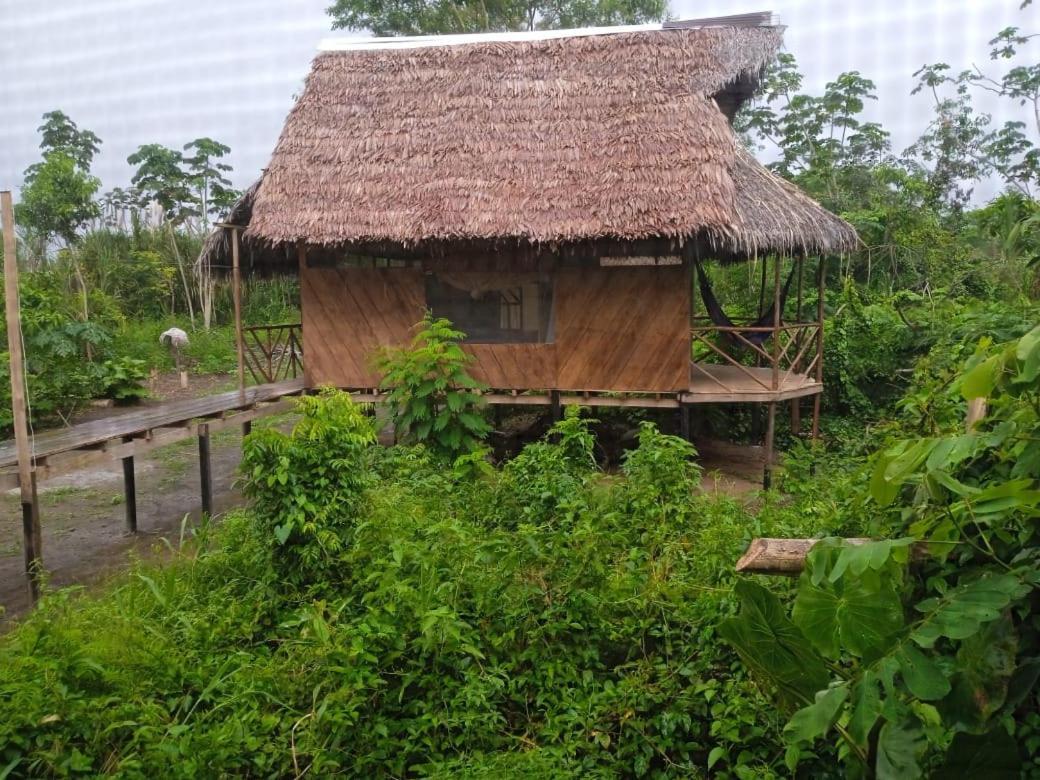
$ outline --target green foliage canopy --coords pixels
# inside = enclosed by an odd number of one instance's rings
[[[465,33],[564,28],[643,23],[662,19],[667,11],[667,4],[662,0],[491,0],[464,0],[460,2],[440,0],[336,0],[327,10],[332,19],[334,29],[370,30],[376,35],[384,36]]]

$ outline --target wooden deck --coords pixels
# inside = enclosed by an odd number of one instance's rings
[[[302,393],[304,389],[303,378],[250,387],[241,394],[236,390],[214,395],[134,409],[111,417],[44,432],[34,436],[32,443],[38,481],[99,463],[133,456],[161,446],[198,435],[200,425],[205,425],[208,433],[233,425],[238,425],[287,408],[284,398]],[[17,459],[14,441],[0,442],[0,489],[10,489],[18,486]]]
[[[798,373],[779,371],[779,389],[772,389],[773,372],[771,368],[697,363],[691,363],[689,391],[681,396],[682,403],[734,403],[783,401],[822,393],[823,385],[813,377]]]

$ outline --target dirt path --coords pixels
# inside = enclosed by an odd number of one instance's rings
[[[143,556],[155,554],[164,536],[176,545],[186,515],[190,526],[200,520],[200,488],[196,443],[191,439],[154,451],[136,462],[136,479],[139,534],[133,537],[126,534],[121,463],[117,462],[95,469],[79,471],[43,483],[40,487],[40,509],[43,534],[43,557],[50,585],[91,584],[122,568],[131,553]],[[21,523],[18,495],[16,491],[0,497],[3,510],[0,525],[0,603],[6,612],[0,616],[0,623],[22,613],[28,606],[21,545]],[[235,429],[216,433],[211,440],[214,510],[218,514],[241,503],[243,497],[234,486],[241,452],[241,434]]]
[[[39,484],[43,558],[50,586],[91,585],[123,569],[132,554],[143,557],[162,553],[164,536],[176,546],[180,534],[199,522],[201,504],[197,444],[193,439],[165,446],[135,460],[138,530],[137,536],[126,535],[122,467],[118,461],[97,468],[81,470]],[[23,561],[21,519],[17,489],[0,495],[0,627],[26,610],[29,604]],[[211,436],[211,459],[215,515],[241,504],[243,499],[235,485],[241,453],[241,433],[234,427]],[[192,376],[187,389],[181,388],[176,372],[154,377],[150,383],[152,396],[142,406],[221,392],[234,384],[230,375]],[[129,413],[134,410],[89,408],[76,415],[74,422]],[[255,425],[291,426],[287,414],[258,420]]]

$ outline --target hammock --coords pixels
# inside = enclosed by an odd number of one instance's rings
[[[712,323],[719,327],[734,328],[738,327],[728,316],[722,308],[715,296],[710,283],[699,262],[695,262],[701,296]],[[734,332],[725,332],[725,336],[733,343],[740,345],[740,339],[736,338],[737,335],[754,345],[760,347],[771,337],[772,332],[752,330]],[[775,299],[766,312],[744,327],[755,328],[771,327],[774,322]],[[782,316],[788,293],[796,268],[792,268],[782,289],[779,301],[780,312]]]

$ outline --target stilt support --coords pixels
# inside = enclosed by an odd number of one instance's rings
[[[553,423],[560,421],[562,418],[562,410],[560,394],[557,390],[550,391],[551,416]]]
[[[134,456],[122,457],[124,484],[124,497],[126,530],[128,534],[137,534],[137,515]]]
[[[816,394],[813,398],[812,427],[812,438],[814,442],[819,440],[820,436],[820,424],[821,402],[822,398],[821,394]]]
[[[28,593],[31,603],[35,604],[40,594],[40,582],[42,573],[41,532],[35,470],[30,474],[30,482],[29,489],[22,491],[23,498],[21,502],[23,529],[23,541],[25,569],[27,580]]]
[[[792,434],[796,437],[801,436],[801,408],[800,403],[801,399],[797,398],[791,399],[791,428]]]
[[[768,406],[764,444],[764,460],[763,487],[768,490],[772,485],[774,449],[776,406],[776,402],[770,402]]]
[[[689,404],[682,404],[679,408],[681,437],[688,442],[692,440],[691,419],[691,408]]]
[[[198,430],[201,500],[203,515],[211,517],[213,513],[212,496],[212,483],[209,430],[208,425],[200,424]]]

